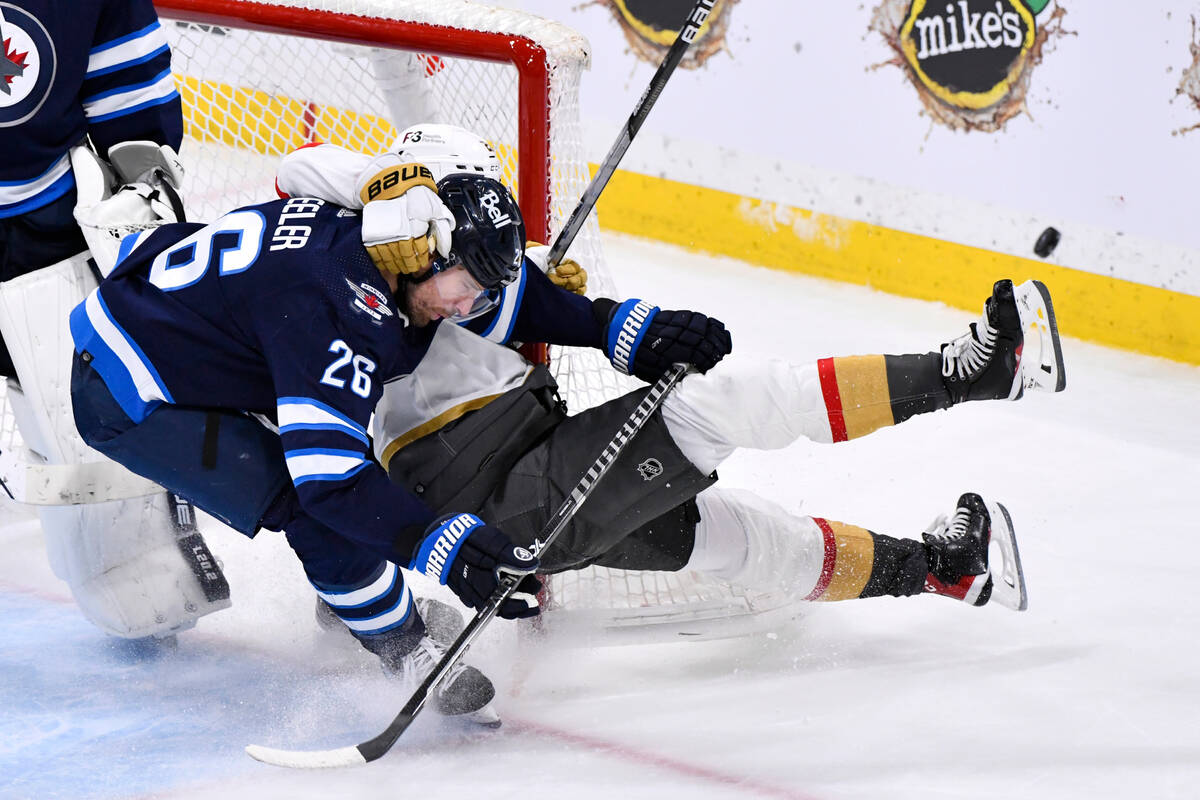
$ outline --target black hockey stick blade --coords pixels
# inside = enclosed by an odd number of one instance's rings
[[[300,769],[320,769],[363,765],[386,754],[422,710],[433,688],[458,661],[502,606],[515,592],[523,576],[506,574],[486,604],[469,623],[433,670],[420,685],[404,707],[381,734],[357,745],[327,750],[284,750],[251,744],[245,748],[247,754],[258,761],[276,766]],[[530,547],[537,556],[551,545],[583,504],[629,442],[641,429],[661,404],[666,395],[691,368],[677,363],[657,381],[570,493]]]

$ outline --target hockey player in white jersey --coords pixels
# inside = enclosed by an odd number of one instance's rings
[[[37,505],[52,568],[69,586],[83,614],[107,633],[125,638],[166,637],[192,626],[200,616],[229,605],[229,586],[195,525],[192,507],[87,448],[75,431],[69,403],[69,311],[112,265],[120,235],[183,217],[177,193],[183,170],[175,154],[183,132],[180,99],[170,71],[170,51],[150,0],[108,0],[70,5],[57,0],[19,0],[0,6],[0,39],[13,47],[17,62],[0,55],[0,127],[8,131],[0,156],[0,371],[7,380],[7,397],[25,448],[0,451],[0,476],[11,495]]]
[[[961,495],[949,514],[938,516],[920,539],[890,537],[824,518],[795,516],[750,493],[710,488],[716,466],[737,447],[774,448],[804,437],[817,441],[844,441],[966,400],[1019,399],[1026,388],[1059,391],[1065,387],[1061,350],[1048,290],[1038,282],[999,281],[985,304],[984,316],[965,334],[926,354],[821,359],[811,364],[772,363],[742,366],[687,379],[664,403],[661,425],[642,434],[616,475],[609,477],[556,547],[543,555],[543,568],[555,571],[594,564],[631,569],[695,569],[750,588],[783,589],[807,601],[933,592],[981,605],[993,600],[1020,611],[1028,603],[1012,523],[1004,507],[970,492]],[[389,384],[375,419],[375,453],[394,479],[422,494],[435,508],[468,507],[499,525],[518,542],[530,542],[577,476],[640,397],[635,394],[563,421],[551,396],[550,380],[510,350],[490,348],[481,342],[542,341],[601,346],[619,368],[651,381],[675,359],[711,367],[727,351],[728,339],[719,323],[692,312],[663,311],[648,303],[566,298],[526,264],[519,280],[505,288],[496,314],[457,325],[439,325],[428,358],[411,375]],[[282,165],[280,186],[315,191],[312,175],[331,175],[317,151],[304,151],[305,172]],[[567,343],[563,334],[587,310],[597,318],[602,344],[578,333]],[[435,307],[424,317],[414,309],[417,324],[442,316]],[[399,222],[403,230],[421,229],[422,219]],[[461,158],[448,160],[451,171],[465,167]]]
[[[792,515],[752,493],[716,488],[716,467],[737,448],[774,449],[803,437],[816,442],[842,442],[925,413],[976,400],[1019,399],[1027,389],[1058,391],[1066,385],[1050,295],[1039,282],[998,281],[982,316],[967,333],[929,353],[825,358],[809,363],[737,363],[684,379],[613,467],[552,548],[541,554],[543,570],[553,572],[595,565],[637,570],[698,570],[751,589],[782,590],[804,600],[836,600],[929,592],[980,606],[992,601],[1019,611],[1028,605],[1012,521],[1002,505],[967,491],[918,538],[896,538],[826,518]],[[504,289],[498,312],[460,325],[438,325],[428,355],[411,374],[388,384],[375,418],[374,452],[394,480],[420,494],[435,510],[468,509],[499,526],[519,544],[531,544],[571,487],[645,394],[641,390],[569,417],[556,401],[550,376],[502,345],[514,340],[588,345],[604,349],[616,368],[652,382],[676,361],[708,370],[730,351],[731,339],[719,322],[693,311],[669,311],[639,299],[591,301],[557,290],[526,260],[520,278]],[[436,320],[442,311],[413,305],[412,321]],[[454,246],[464,247],[461,221]]]

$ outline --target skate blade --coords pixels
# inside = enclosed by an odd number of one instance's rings
[[[1065,374],[1060,337],[1049,291],[1041,281],[1031,280],[1014,287],[1014,295],[1024,334],[1020,369],[1021,375],[1020,384],[1014,387],[1014,395],[1010,399],[1020,397],[1024,389],[1057,392],[1065,390]]]
[[[451,718],[460,720],[480,726],[493,729],[501,727],[502,723],[501,718],[490,703],[475,711],[460,715],[457,715]]]
[[[1028,603],[1027,593],[1022,564],[1011,518],[1005,506],[998,503],[989,503],[988,508],[991,519],[991,542],[998,546],[1002,556],[1002,563],[998,566],[989,559],[992,582],[991,600],[1014,610],[1023,611],[1027,609]]]

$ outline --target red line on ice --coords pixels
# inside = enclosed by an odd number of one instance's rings
[[[782,798],[786,800],[815,800],[812,796],[784,787],[758,781],[753,778],[726,773],[626,745],[526,720],[514,719],[511,714],[505,714],[504,726],[511,731],[535,735],[562,741],[631,761],[672,772],[691,778],[743,789],[758,796]]]

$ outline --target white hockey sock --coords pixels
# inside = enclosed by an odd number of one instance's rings
[[[780,360],[739,362],[731,358],[706,375],[691,375],[681,382],[664,400],[661,410],[669,432],[683,454],[703,473],[711,472],[737,448],[774,449],[785,447],[801,436],[817,442],[832,442],[833,438],[816,363],[796,365]]]

